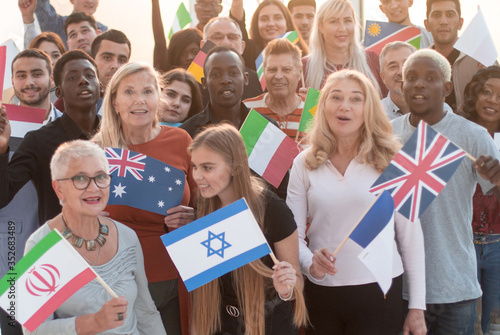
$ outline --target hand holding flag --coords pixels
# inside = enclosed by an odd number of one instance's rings
[[[43,126],[45,115],[47,111],[43,109],[17,105],[11,104],[4,104],[7,111],[7,115],[10,121],[12,130],[11,137],[24,138],[25,134],[30,131],[36,130]]]

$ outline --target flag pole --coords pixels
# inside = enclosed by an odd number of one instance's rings
[[[97,281],[100,283],[113,298],[118,298],[117,294],[113,291],[111,287],[97,274],[93,268],[89,264],[89,268],[93,271],[96,276]],[[55,229],[54,229],[64,242],[68,244],[68,245],[75,253],[80,258],[82,262],[88,264],[88,263],[74,248],[65,237],[62,236],[62,235],[57,228]]]
[[[373,206],[379,198],[383,193],[383,192],[384,191],[380,192],[372,203],[365,211],[361,217],[358,221],[352,228],[347,235],[333,253],[333,257],[335,257],[340,250],[345,244],[349,238],[351,234],[356,228],[368,212]]]

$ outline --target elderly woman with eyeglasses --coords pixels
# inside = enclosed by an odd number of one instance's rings
[[[26,243],[25,254],[53,229],[59,230],[75,249],[120,298],[112,298],[102,285],[94,280],[83,287],[67,300],[43,323],[32,333],[24,329],[24,334],[166,334],[159,313],[156,309],[148,289],[144,266],[142,250],[137,236],[133,230],[118,222],[99,215],[107,205],[111,177],[108,173],[108,164],[103,150],[97,144],[87,141],[77,140],[62,144],[56,151],[51,161],[52,185],[62,205],[62,212],[35,231]]]

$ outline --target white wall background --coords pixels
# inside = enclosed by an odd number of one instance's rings
[[[140,60],[152,62],[153,40],[151,24],[151,3],[147,0],[100,0],[99,7],[94,17],[108,26],[124,31],[132,42],[132,60]],[[477,5],[480,4],[498,50],[500,50],[500,21],[498,17],[500,6],[500,0],[461,0],[462,6],[462,15],[465,21],[464,29],[477,11]],[[0,9],[0,43],[10,38],[14,39],[18,46],[22,47],[23,25],[17,5],[17,0],[1,0]],[[378,8],[379,0],[351,0],[357,5],[362,1],[364,9],[364,18],[368,19],[384,21],[385,17]],[[176,10],[181,0],[160,0],[165,30],[168,32]],[[410,11],[412,23],[423,26],[425,15],[425,0],[414,0],[414,4]],[[68,0],[50,0],[54,7],[62,14],[68,15],[73,8]],[[258,4],[258,0],[244,0],[248,22],[252,14]],[[232,0],[223,0],[224,9],[222,15],[227,15]],[[190,0],[185,0],[185,5],[189,6]],[[326,0],[316,0],[319,5]],[[283,0],[286,4],[288,0]]]

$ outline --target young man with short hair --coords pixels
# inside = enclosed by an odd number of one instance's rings
[[[52,122],[63,114],[54,107],[50,101],[50,90],[53,82],[52,75],[52,67],[50,59],[46,53],[37,49],[28,49],[19,53],[14,59],[12,63],[12,83],[15,95],[19,101],[19,105],[24,106],[44,109],[46,112],[44,123]]]
[[[65,44],[66,44],[67,37],[65,32],[64,25],[67,16],[62,16],[58,14],[50,3],[50,0],[19,0],[19,6],[25,27],[25,48],[27,48],[32,40],[40,33],[38,26],[40,26],[41,31],[52,31],[59,35]],[[96,11],[100,0],[69,0],[73,5],[73,13],[82,12],[92,16]],[[97,22],[97,29],[103,32],[108,30],[107,26]],[[35,15],[36,13],[37,22],[35,22]]]
[[[201,32],[203,32],[205,25],[213,18],[218,16],[222,11],[222,0],[196,0],[194,7],[195,11],[198,21],[196,28]]]
[[[97,65],[100,82],[106,87],[114,73],[122,66],[128,63],[131,55],[131,43],[125,34],[119,30],[111,29],[99,35],[93,40],[91,47],[91,55],[94,59]]]
[[[68,16],[64,24],[64,30],[67,36],[68,49],[71,50],[80,49],[86,52],[90,55],[92,42],[101,31],[98,29],[96,20],[92,16],[82,12],[74,13]]]
[[[413,0],[380,0],[381,4],[379,6],[380,10],[385,14],[389,22],[396,23],[409,26],[414,26],[421,29],[421,37],[420,48],[426,48],[430,46],[433,42],[432,35],[423,27],[413,24],[410,19],[409,13],[409,9],[413,4]]]
[[[452,75],[453,89],[446,99],[446,103],[456,112],[460,111],[464,102],[464,90],[474,74],[483,66],[480,63],[464,53],[454,48],[454,45],[458,39],[458,31],[462,28],[464,20],[461,16],[461,5],[459,0],[427,0],[427,17],[424,23],[426,28],[432,35],[434,39],[434,44],[430,47],[445,57],[451,65],[452,69]]]
[[[316,0],[290,0],[287,5],[288,8],[292,16],[294,22],[297,27],[299,32],[306,43],[309,44],[309,37],[310,37],[314,21],[316,9]]]
[[[420,217],[421,224],[424,236],[426,269],[426,317],[431,333],[436,335],[449,334],[475,335],[476,301],[482,295],[477,276],[476,257],[471,228],[472,212],[472,198],[478,182],[484,193],[492,192],[499,197],[500,175],[499,152],[486,129],[444,109],[443,104],[445,98],[453,89],[450,65],[445,57],[433,50],[423,49],[414,53],[406,60],[403,70],[403,94],[411,112],[392,121],[393,131],[404,143],[413,135],[420,120],[424,121],[465,151],[477,159],[475,162],[467,156],[463,159],[455,172],[444,188]],[[403,296],[408,299],[406,287]]]

